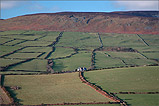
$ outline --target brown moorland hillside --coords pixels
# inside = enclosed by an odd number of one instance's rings
[[[16,17],[8,19],[2,20],[0,20],[0,29],[1,31],[12,30],[37,30],[58,31],[67,31],[78,32],[76,31],[83,32],[90,32],[111,33],[128,33],[149,34],[159,34],[159,11],[131,11],[129,12],[113,12],[109,13],[101,12],[70,12],[50,13],[44,13],[25,15]]]

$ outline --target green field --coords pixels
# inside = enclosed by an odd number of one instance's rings
[[[147,67],[129,68],[110,69],[109,69],[93,71],[89,72],[85,72],[84,75],[88,81],[89,81],[98,85],[105,90],[109,92],[117,93],[120,92],[159,92],[159,84],[158,86],[159,80],[158,76],[159,72],[159,67],[157,66],[155,67]],[[132,95],[128,96],[124,94],[121,94],[119,95],[122,99],[127,98],[125,99],[128,103],[133,105],[136,106],[135,104],[139,104],[132,98],[139,98],[142,100],[142,102],[141,104],[145,102],[147,103],[147,98],[151,98],[151,97],[147,97],[151,94],[147,95],[146,96],[146,97],[135,94],[135,96]],[[151,105],[151,102],[155,101],[153,99],[153,98],[149,100],[150,102],[146,105]],[[153,106],[158,105],[159,102],[155,102]],[[159,95],[155,94],[157,95],[152,95],[152,97],[155,96],[153,97],[158,97]],[[127,101],[128,98],[132,99]],[[139,97],[144,97],[142,98]],[[158,98],[157,100],[159,100]]]
[[[54,60],[55,64],[53,68],[55,71],[72,71],[78,68],[79,67],[84,67],[89,68],[89,67],[91,63],[90,59],[91,61],[91,53],[89,52],[82,52],[84,51],[78,53],[78,54],[71,56],[73,57],[62,59]]]
[[[13,30],[11,31],[6,31],[0,32],[0,35],[4,35],[15,34],[21,34],[27,31],[17,30]]]
[[[30,70],[30,72],[34,70],[39,70],[41,71],[45,69],[47,63],[46,59],[53,59],[54,63],[55,63],[53,67],[55,71],[72,71],[79,67],[84,67],[89,68],[91,65],[91,54],[92,50],[101,46],[101,42],[100,42],[98,33],[71,32],[64,32],[58,41],[55,45],[55,49],[52,53],[52,47],[48,45],[53,43],[61,32],[45,31],[5,31],[0,33],[1,43],[0,47],[1,53],[0,51],[0,56],[10,53],[15,50],[19,50],[2,58],[2,60],[7,59],[14,59],[13,61],[20,59],[24,60],[30,58],[40,59],[39,62],[33,62],[31,61],[26,63],[20,64],[14,67],[8,68],[11,70],[21,70],[24,68],[23,70]],[[157,61],[159,58],[158,52],[159,46],[157,42],[155,45],[149,46],[145,45],[141,38],[140,38],[135,34],[122,34],[110,33],[100,34],[100,35],[104,48],[111,47],[125,47],[135,49],[141,53],[133,52],[127,52],[105,51],[95,51],[95,68],[98,69],[104,68],[119,67],[135,65],[139,66],[159,64]],[[75,54],[76,55],[71,56],[71,54],[76,52],[72,49],[75,48],[79,50],[79,53]],[[143,39],[147,40],[149,35],[141,35]],[[150,42],[156,42],[154,38],[150,38]],[[152,35],[157,39],[157,35]],[[35,69],[38,65],[40,67]],[[19,51],[20,48],[24,48]],[[23,65],[27,63],[27,66]]]
[[[158,40],[159,42],[159,36],[158,38],[159,35],[151,35],[146,34],[142,35],[139,35],[151,46],[158,46],[159,44]],[[150,40],[150,38],[151,38],[151,39]]]
[[[104,68],[116,67],[125,66],[121,61],[120,59],[114,59],[110,57],[109,57],[103,52],[96,52],[95,65],[97,69]]]
[[[10,70],[24,70],[37,71],[46,71],[47,60],[34,59],[34,60],[27,62],[14,66],[9,69]]]
[[[28,47],[24,49],[19,51],[20,52],[46,52],[51,50],[53,48],[49,47]]]
[[[51,42],[43,41],[29,41],[19,44],[19,46],[49,46],[47,45],[51,44]]]
[[[7,66],[8,65],[16,63],[21,61],[23,60],[12,59],[8,59],[0,58],[0,66],[3,67]]]
[[[23,40],[16,40],[3,44],[6,45],[11,45],[9,46],[18,44],[25,41]]]
[[[3,71],[0,71],[0,74],[4,74],[5,78],[4,82],[7,89],[15,100],[20,103],[26,105],[30,105],[34,104],[36,105],[44,103],[45,104],[71,102],[75,103],[84,102],[107,102],[111,100],[98,93],[90,87],[82,83],[81,82],[78,76],[78,73],[56,74],[46,74],[47,68],[48,59],[53,60],[53,66],[51,66],[55,72],[73,71],[79,67],[86,67],[88,70],[92,64],[94,65],[96,70],[89,71],[83,73],[87,80],[99,86],[108,92],[116,93],[121,92],[159,92],[159,80],[158,76],[159,72],[159,66],[146,66],[149,65],[159,65],[159,42],[158,44],[159,36],[157,35],[146,35],[128,34],[106,33],[100,34],[96,33],[76,32],[63,32],[62,36],[59,37],[58,41],[56,40],[61,32],[47,31],[39,31],[28,30],[24,31],[8,31],[0,32],[0,67],[4,67],[13,64],[17,64],[9,67]],[[122,94],[115,94],[120,98],[127,102],[131,106],[159,106],[159,94],[136,94],[132,95]],[[118,47],[130,49],[134,49],[136,52],[120,51],[110,50]],[[7,86],[19,86],[22,88],[19,90],[12,90]],[[107,104],[105,105],[89,105],[92,106],[119,106],[119,104]],[[139,67],[131,68],[128,66],[141,66]],[[96,49],[102,46],[103,43],[103,49]],[[26,60],[30,58],[34,58],[29,61]],[[105,68],[116,68],[114,69],[103,69]],[[128,67],[130,68],[118,68],[120,67]],[[57,41],[54,45],[51,44],[56,41]],[[53,46],[56,48],[53,50]],[[92,59],[92,53],[94,57]],[[33,75],[27,75],[29,74],[35,74]],[[85,104],[80,106],[86,106]],[[19,63],[23,61],[23,63]],[[17,75],[10,75],[15,74]],[[24,74],[26,75],[19,75]]]
[[[22,89],[14,91],[11,93],[15,94],[20,103],[26,105],[40,104],[42,103],[46,104],[70,102],[76,103],[83,102],[95,102],[93,101],[100,102],[106,102],[111,100],[105,98],[104,96],[99,93],[95,92],[95,90],[86,85],[82,83],[81,82],[78,76],[78,73],[68,73],[70,74],[51,75],[26,75],[20,76],[22,75],[18,75],[12,76],[14,75],[5,76],[5,86],[20,86]]]
[[[19,49],[21,47],[15,46],[8,46],[0,45],[0,51],[2,52],[6,52],[6,54],[15,50]]]
[[[11,40],[12,40],[14,39],[5,38],[1,38],[0,40],[0,44],[2,44]]]
[[[55,52],[54,52],[50,55],[49,59],[53,59],[61,57],[65,57],[71,55],[73,53],[75,53],[73,49],[71,48],[66,48],[57,47],[55,48]]]
[[[8,56],[5,57],[9,58],[36,58],[37,56],[41,54],[42,53],[15,53],[13,54],[12,54]]]
[[[60,39],[60,42],[56,45],[58,46],[71,47],[86,48],[96,48],[100,46],[101,45],[99,41],[98,36],[97,34],[92,34],[80,32],[65,32],[63,35],[62,39]]]
[[[35,34],[29,35],[20,34],[18,35],[10,35],[2,36],[5,38],[16,39],[17,41],[22,39],[23,40],[33,40],[42,36],[43,35],[33,35]]]
[[[103,43],[103,45],[107,47],[111,46],[124,47],[137,47],[135,46],[140,47],[144,47],[145,46],[143,42],[138,38],[136,34],[113,34],[109,33],[107,34],[102,34],[101,36]]]
[[[130,106],[158,106],[159,104],[159,95],[157,94],[139,94],[131,95],[123,94],[125,95],[120,94],[116,95],[124,100],[126,100]]]

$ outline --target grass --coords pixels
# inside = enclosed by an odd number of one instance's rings
[[[147,57],[153,59],[159,59],[159,52],[155,53],[141,53],[143,54]]]
[[[29,72],[19,71],[15,71],[10,70],[2,72],[0,70],[0,74],[5,74],[3,75],[12,74],[20,75],[23,74],[38,74],[40,72]]]
[[[79,67],[84,67],[89,68],[90,64],[91,66],[91,60],[90,62],[91,58],[91,52],[79,52],[78,54],[71,56],[73,57],[63,59],[55,60],[54,59],[55,64],[53,68],[55,71],[72,71],[78,68]]]
[[[5,77],[5,86],[20,86],[22,89],[14,91],[15,94],[17,94],[16,96],[19,100],[20,98],[20,103],[24,105],[32,105],[44,103],[45,104],[59,103],[68,102],[74,102],[72,103],[81,102],[95,102],[93,101],[99,102],[103,102],[110,101],[110,100],[104,97],[104,96],[97,92],[95,90],[84,84],[79,80],[78,73],[71,73],[67,74],[63,74],[47,75],[22,75],[24,76],[16,75],[13,76],[11,75]]]
[[[157,94],[141,94],[129,95],[125,94],[121,95],[123,94],[118,94],[117,96],[127,101],[128,104],[132,104],[129,106],[158,106],[159,104],[159,95]]]
[[[22,61],[22,60],[9,59],[0,58],[0,66],[2,67],[15,63]]]
[[[136,59],[135,58],[141,59],[146,58],[141,55],[135,52],[105,52],[107,53],[112,57],[126,58]]]
[[[17,39],[20,40],[18,39],[29,40],[33,40],[42,36],[43,35],[37,35],[31,34],[33,35],[27,35],[22,34],[18,35],[8,35],[4,36],[4,37],[12,39]]]
[[[2,44],[8,41],[12,40],[13,39],[3,38],[0,37],[0,44]]]
[[[14,66],[9,69],[11,70],[24,70],[37,71],[46,71],[47,60],[42,60],[34,59],[34,60],[27,62]]]
[[[143,35],[139,35],[151,46],[159,46],[159,41],[158,43],[159,40],[159,36],[158,38],[159,35],[153,35],[145,34]],[[150,38],[151,36],[151,40]]]
[[[9,52],[0,52],[0,56],[2,56],[8,53]]]
[[[125,61],[124,62],[128,65],[140,65],[138,66],[148,65],[159,64],[157,62],[152,60],[146,59],[135,59],[127,58],[123,58],[121,59]]]
[[[97,48],[98,47],[101,45],[99,39],[98,40],[98,36],[97,34],[93,34],[78,32],[64,32],[63,37],[62,35],[62,39],[60,39],[60,41],[57,45],[57,46],[72,47],[86,48],[89,47]]]
[[[44,41],[46,42],[40,41],[29,41],[19,44],[19,46],[47,46],[53,42],[48,42]]]
[[[66,48],[56,47],[54,52],[50,55],[49,59],[53,58],[53,59],[61,57],[65,57],[71,55],[73,53],[75,53],[73,49],[71,48]]]
[[[3,52],[7,52],[8,53],[15,50],[19,49],[21,47],[15,46],[8,46],[0,45],[0,51]]]
[[[3,44],[6,45],[13,45],[21,42],[25,40],[16,40]]]
[[[159,52],[159,46],[146,46],[148,47],[144,46],[146,47],[134,47],[134,49],[135,49],[142,53],[143,52]]]
[[[18,51],[21,52],[47,52],[53,49],[50,47],[26,47],[28,48],[23,48],[25,49]]]
[[[104,90],[111,92],[131,91],[138,92],[146,92],[153,91],[151,92],[159,91],[159,84],[158,86],[159,80],[158,76],[159,72],[159,66],[154,67],[150,66],[152,67],[144,67],[128,68],[110,69],[101,70],[97,71],[87,72],[85,73],[85,77],[91,82],[101,86]]]
[[[56,37],[58,36],[60,32],[47,32],[47,36],[44,37],[38,40],[43,41],[48,41],[52,42],[55,41]]]
[[[138,53],[134,52],[105,52],[108,54],[112,57],[115,58],[119,58],[123,60],[124,60],[124,62],[128,65],[149,65],[156,64],[158,63],[152,60],[146,59],[145,57]]]
[[[54,67],[56,71],[69,70],[73,70],[79,67],[84,66],[88,68],[91,64],[91,53],[84,53],[85,52],[89,52],[96,48],[101,46],[98,35],[97,33],[72,32],[64,32],[58,43],[56,44],[56,48],[55,52],[52,53],[48,59],[53,59],[67,56],[74,52],[72,48],[71,50],[69,47],[73,47],[78,48],[78,49],[83,51],[83,53],[82,52],[73,56],[69,58],[54,60],[55,61],[55,65]],[[44,46],[42,47],[28,47],[21,50],[11,55],[5,57],[8,58],[21,58],[19,59],[28,58],[36,58],[36,56],[40,54],[36,52],[39,52],[44,53],[41,57],[38,57],[38,59],[45,59],[46,56],[51,52],[52,48],[47,46],[51,44],[54,40],[55,41],[60,32],[44,31],[6,31],[4,32],[0,32],[0,35],[7,38],[2,38],[0,41],[4,43],[5,42],[15,38],[18,39],[34,40],[37,39],[36,41],[27,41],[19,44],[15,46],[10,46],[8,45],[13,45],[23,40],[15,40],[7,43],[3,45],[0,45],[1,56],[8,53],[18,49],[22,47],[29,46]],[[155,45],[146,46],[140,38],[135,34],[121,34],[107,33],[105,34],[101,34],[101,38],[103,43],[105,47],[115,47],[113,46],[122,47],[130,47],[134,49],[136,49],[149,58],[155,59],[159,59],[158,52],[159,47]],[[110,52],[96,52],[95,63],[96,69],[103,68],[126,66],[121,60],[122,59],[128,65],[150,65],[158,63],[156,61],[150,60],[147,59],[143,56],[137,53],[123,52],[112,52],[108,51]],[[155,35],[151,35],[155,38],[150,38],[151,43],[152,41],[156,42],[155,40],[159,36]],[[141,35],[144,39],[148,39],[150,35]],[[105,53],[106,53],[113,57],[107,57]],[[34,52],[36,53],[28,53],[30,52]],[[24,52],[29,52],[27,53],[22,53]],[[64,48],[64,47],[68,47],[69,48]],[[9,46],[4,46],[7,45]]]
[[[34,34],[39,35],[47,33],[47,31],[38,31],[32,30],[28,30],[23,33],[24,34]]]
[[[6,57],[9,58],[23,58],[21,59],[26,58],[35,58],[42,53],[16,53],[12,54]]]
[[[107,57],[105,53],[104,55],[104,52],[94,52],[96,53],[95,57],[96,55],[95,60],[95,65],[97,69],[104,68],[115,67],[124,66],[124,65],[121,61],[120,59],[114,59],[110,57]]]
[[[9,31],[6,31],[0,32],[0,35],[4,35],[13,34],[20,34],[25,32],[26,31],[18,30],[13,30]]]
[[[159,84],[158,86],[159,80],[158,76],[159,72],[159,66],[155,66],[157,67],[142,67],[130,68],[112,69],[102,70],[87,72],[84,73],[84,77],[85,76],[87,80],[100,86],[105,90],[109,92],[132,92],[159,92]],[[159,95],[155,94],[138,94],[130,95],[122,94],[118,94],[119,97],[127,102],[132,106],[158,106],[159,104],[159,98],[158,100]]]
[[[103,43],[103,45],[107,47],[111,46],[124,47],[137,47],[135,46],[140,47],[144,47],[145,46],[143,42],[136,36],[138,35],[132,34],[102,34],[101,36]]]

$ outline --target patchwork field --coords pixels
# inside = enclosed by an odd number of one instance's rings
[[[96,69],[108,68],[117,67],[138,66],[149,65],[155,65],[159,64],[158,60],[159,58],[159,46],[155,39],[158,39],[158,35],[151,35],[155,38],[151,37],[149,38],[150,35],[125,34],[106,33],[104,34],[93,33],[75,32],[63,32],[31,31],[3,31],[5,32],[0,32],[0,36],[1,40],[0,45],[0,57],[2,61],[1,67],[10,66],[4,70],[3,74],[8,73],[7,71],[26,70],[32,72],[36,70],[38,74],[47,70],[47,59],[50,59],[54,61],[54,65],[50,67],[52,67],[55,72],[68,71],[72,71],[80,67],[84,67],[88,68],[93,67]],[[120,51],[114,51],[114,48],[118,48],[116,47],[121,47],[129,50],[133,50],[136,52],[128,51],[123,51],[124,49]],[[98,50],[99,47],[110,48],[105,50]],[[32,59],[31,61],[27,61],[26,59]],[[4,62],[10,60],[13,62]],[[25,62],[21,63],[22,59]],[[94,55],[92,58],[92,53]]]
[[[159,92],[159,84],[158,86],[159,80],[158,76],[159,72],[159,67],[157,66],[155,67],[147,67],[129,68],[113,69],[101,70],[93,71],[84,73],[85,78],[90,82],[100,86],[100,87],[109,92],[115,93],[124,92]],[[117,96],[124,100],[130,104],[134,106],[138,106],[142,105],[147,106],[155,106],[159,105],[159,98],[158,100],[159,95],[157,94],[118,94]]]
[[[159,85],[158,87],[159,80],[157,75],[159,74],[159,42],[158,44],[159,35],[118,34],[116,33],[102,33],[68,32],[39,31],[38,31],[5,31],[0,33],[0,73],[5,75],[4,83],[6,88],[10,93],[14,100],[22,104],[28,105],[35,104],[35,105],[45,103],[43,104],[64,103],[71,102],[75,103],[86,102],[106,102],[111,101],[90,87],[82,83],[79,78],[77,73],[70,73],[81,67],[86,67],[89,71],[84,73],[85,78],[92,83],[97,85],[107,92],[112,93],[128,103],[131,106],[155,106],[159,105],[158,94],[121,94],[118,92],[159,92]],[[118,104],[93,104],[89,106],[121,106]],[[22,87],[18,90],[11,90],[12,85]],[[57,73],[52,75],[51,73]],[[85,104],[81,105],[85,106]]]

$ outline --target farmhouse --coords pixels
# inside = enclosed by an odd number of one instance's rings
[[[86,71],[88,69],[84,67],[80,67],[76,70],[79,71]]]

